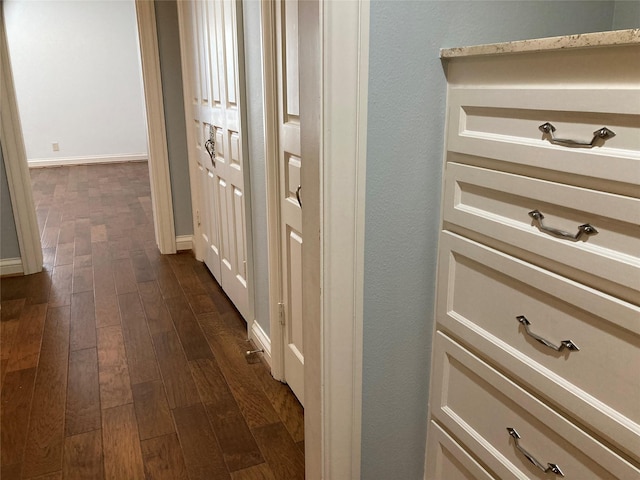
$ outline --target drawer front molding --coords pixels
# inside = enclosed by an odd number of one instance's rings
[[[472,478],[479,480],[496,480],[439,425],[432,420],[429,425],[430,432],[427,449],[427,456],[425,466],[425,480],[468,480]]]
[[[519,250],[513,254],[586,283],[595,284],[608,292],[637,302],[640,289],[640,199],[593,190],[472,166],[449,162],[446,167],[444,194],[444,220],[446,228],[471,236],[478,234],[483,236],[483,240],[503,249],[511,247]],[[588,224],[597,229],[597,233],[584,236],[576,240],[551,235],[540,226],[540,221],[532,218],[531,212],[543,212],[545,223],[560,229],[573,232],[581,225]]]
[[[546,462],[557,464],[568,478],[577,479],[597,478],[603,480],[639,478],[639,470],[532,395],[441,332],[437,332],[435,340],[437,355],[434,359],[434,375],[438,382],[432,398],[438,399],[437,405],[432,405],[432,416],[464,442],[475,455],[502,479],[513,478],[549,478],[524,457],[506,428],[515,428],[523,438],[527,449]]]
[[[623,301],[450,232],[444,232],[441,238],[439,283],[449,285],[448,289],[439,290],[437,300],[437,315],[438,329],[447,331],[464,343],[473,346],[482,356],[542,395],[640,462],[640,451],[633,446],[640,445],[640,376],[636,373],[640,361],[640,307]],[[571,338],[581,350],[555,352],[528,336],[517,319],[523,314],[532,321],[539,332],[555,339]]]

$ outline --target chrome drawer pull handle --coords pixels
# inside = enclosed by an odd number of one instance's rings
[[[539,130],[550,136],[549,141],[553,144],[576,148],[593,148],[599,139],[606,140],[615,136],[615,133],[606,127],[603,127],[593,132],[593,139],[589,142],[582,142],[569,139],[561,139],[554,136],[556,129],[551,123],[547,122],[539,126]]]
[[[557,346],[549,341],[532,332],[529,327],[531,324],[525,316],[516,316],[517,321],[524,326],[525,330],[528,335],[544,345],[556,351],[560,352],[565,348],[569,350],[576,351],[580,350],[574,342],[570,340],[562,340],[560,346]]]
[[[599,232],[590,224],[579,225],[577,234],[572,234],[562,230],[547,226],[542,223],[544,216],[539,210],[533,210],[527,214],[534,219],[538,223],[539,229],[552,235],[573,240],[579,240],[582,235],[593,235]]]
[[[549,472],[553,472],[557,475],[564,477],[564,474],[560,468],[557,464],[549,463],[545,466],[534,457],[526,450],[520,446],[519,442],[520,436],[517,431],[513,428],[507,426],[507,430],[510,436],[514,438],[515,444],[516,449],[520,451],[529,461],[545,473]]]

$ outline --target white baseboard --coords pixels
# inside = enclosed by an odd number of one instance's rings
[[[92,156],[66,157],[33,159],[28,159],[28,165],[30,168],[49,167],[72,165],[80,165],[102,163],[118,163],[131,162],[148,161],[148,154],[129,154],[127,155],[114,155]]]
[[[176,250],[178,251],[191,250],[193,249],[193,235],[182,235],[180,236],[176,236]]]
[[[263,356],[270,368],[271,366],[271,343],[270,339],[256,320],[254,320],[250,332],[250,338],[255,344],[258,349],[263,349]]]
[[[0,259],[0,276],[21,274],[24,273],[22,259],[19,257],[13,258]]]

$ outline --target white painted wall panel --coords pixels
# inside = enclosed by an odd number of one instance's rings
[[[64,159],[78,157],[116,157],[145,154],[147,150],[143,93],[134,1],[31,1],[5,0],[3,4],[7,29],[8,41],[28,159]],[[55,141],[59,144],[59,151],[54,152],[52,146]]]

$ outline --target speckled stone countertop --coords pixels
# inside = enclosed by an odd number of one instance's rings
[[[640,44],[640,29],[623,30],[580,34],[509,42],[442,49],[440,51],[440,57],[446,59],[459,57],[531,52],[550,50],[573,49],[602,46]]]

